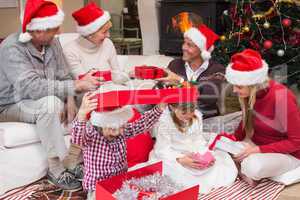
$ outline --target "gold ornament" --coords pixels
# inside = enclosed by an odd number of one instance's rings
[[[245,32],[249,32],[250,30],[251,29],[247,26],[246,26],[241,29]]]
[[[220,40],[223,41],[227,40],[226,39],[226,36],[222,35],[221,37],[220,35]]]

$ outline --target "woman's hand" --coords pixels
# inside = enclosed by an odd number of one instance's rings
[[[83,96],[82,103],[79,109],[78,114],[77,116],[79,121],[86,121],[86,115],[97,108],[98,103],[98,99],[97,98],[93,98],[96,94],[96,92],[88,92]]]
[[[178,158],[176,159],[178,163],[180,163],[182,166],[191,168],[201,170],[205,169],[213,165],[214,163],[214,162],[212,163],[208,166],[195,161],[190,157],[188,155],[180,158]]]
[[[250,155],[254,153],[260,153],[260,151],[259,147],[255,145],[251,145],[251,144],[245,142],[245,143],[242,144],[245,146],[244,150],[240,153],[234,156],[234,160],[238,162],[240,162]]]

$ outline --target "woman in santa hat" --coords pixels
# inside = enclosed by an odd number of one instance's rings
[[[239,97],[243,115],[239,126],[235,132],[236,138],[240,141],[244,141],[245,148],[241,153],[235,156],[235,158],[240,168],[240,176],[250,184],[254,186],[263,178],[275,178],[300,166],[300,112],[297,104],[297,100],[293,93],[283,85],[268,78],[268,65],[261,57],[260,53],[251,49],[247,49],[232,56],[231,61],[226,70],[226,80],[233,85],[233,90]]]
[[[109,31],[112,26],[110,19],[111,18],[109,12],[104,10],[98,7],[93,1],[84,7],[72,13],[73,17],[77,23],[77,31],[80,35],[80,37],[66,45],[64,52],[71,68],[71,73],[74,78],[78,78],[78,76],[86,73],[93,69],[101,71],[112,71],[112,80],[117,83],[122,83],[128,80],[128,76],[121,68],[118,62],[116,50],[111,40],[109,39],[110,35]]]

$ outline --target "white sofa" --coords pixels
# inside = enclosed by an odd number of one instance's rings
[[[41,144],[35,129],[35,125],[33,124],[10,122],[0,123],[0,195],[11,189],[28,184],[37,180],[46,175],[47,167],[47,162],[45,153],[42,148]],[[144,64],[166,67],[173,58],[159,55],[151,56],[142,56],[134,55],[130,56],[120,55],[118,58],[120,64],[127,71],[129,71],[131,67]],[[60,40],[63,46],[71,40],[77,37],[77,34],[61,34]],[[65,138],[67,145],[69,142],[69,138],[68,134]],[[136,84],[138,83],[132,82],[130,84]]]

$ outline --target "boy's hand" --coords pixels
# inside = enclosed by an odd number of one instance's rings
[[[86,115],[97,108],[98,103],[98,99],[97,98],[93,98],[96,94],[96,92],[87,92],[83,97],[81,106],[80,107],[77,117],[79,121],[86,121]]]
[[[160,103],[158,106],[161,111],[164,111],[166,109],[167,105],[166,103]]]

